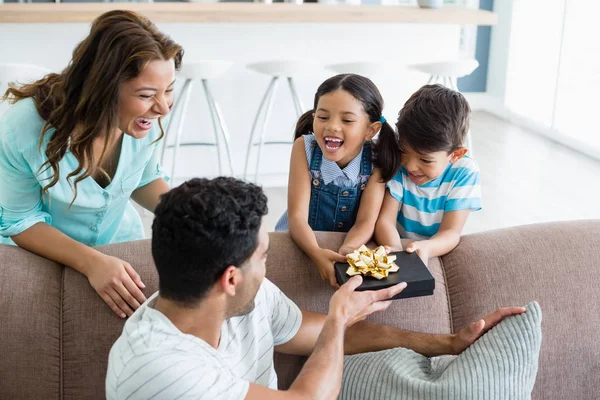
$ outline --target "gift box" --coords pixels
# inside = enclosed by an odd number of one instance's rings
[[[388,254],[397,256],[395,262],[399,269],[397,272],[391,273],[387,277],[380,280],[369,276],[363,276],[363,282],[356,290],[358,291],[383,289],[392,286],[401,282],[406,282],[407,286],[403,291],[392,298],[397,299],[433,295],[435,287],[435,280],[431,273],[416,253],[408,253],[403,251]],[[337,283],[341,285],[347,282],[351,277],[346,272],[349,266],[348,263],[338,262],[334,265]]]

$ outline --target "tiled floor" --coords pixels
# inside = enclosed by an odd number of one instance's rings
[[[589,158],[542,137],[483,112],[476,112],[473,117],[471,133],[473,138],[474,156],[481,170],[483,201],[483,210],[473,213],[468,220],[464,233],[470,233],[518,225],[549,221],[600,218],[600,162]],[[286,208],[287,187],[265,189],[269,202],[269,213],[264,220],[271,231]],[[152,216],[148,212],[143,220],[148,234]]]

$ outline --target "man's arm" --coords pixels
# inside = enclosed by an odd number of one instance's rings
[[[522,307],[510,307],[500,309],[471,324],[464,328],[457,334],[436,334],[416,333],[367,321],[358,322],[346,331],[344,343],[344,354],[353,354],[384,350],[399,347],[407,348],[429,357],[447,354],[459,354],[487,331],[508,316],[519,314],[526,310]],[[287,354],[304,355],[311,355],[321,328],[324,327],[325,315],[302,310],[302,324],[296,336],[291,340],[275,348],[276,351]],[[374,336],[378,340],[373,340]]]

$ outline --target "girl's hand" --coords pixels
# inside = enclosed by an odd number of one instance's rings
[[[361,246],[356,247],[351,245],[342,245],[339,250],[338,253],[342,255],[346,255],[352,253],[360,247]]]
[[[330,285],[334,288],[340,288],[336,280],[334,268],[334,262],[346,262],[346,257],[340,254],[328,249],[320,249],[317,253],[313,258],[313,261],[316,265],[322,279],[328,281]]]
[[[95,259],[94,264],[88,270],[87,276],[90,284],[115,313],[122,318],[132,315],[134,311],[147,299],[141,291],[145,286],[137,272],[132,268],[130,264],[115,257],[104,255],[102,254],[100,258]]]
[[[429,251],[426,244],[426,241],[415,241],[411,243],[406,247],[405,251],[409,253],[412,253],[416,251],[419,256],[422,260],[423,262],[426,266],[428,265],[429,255]]]

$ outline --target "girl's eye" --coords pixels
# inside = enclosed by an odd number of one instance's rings
[[[168,93],[174,92],[172,91],[175,89],[172,88],[165,91]]]
[[[434,161],[429,160],[421,159],[422,162],[426,164],[430,164]]]
[[[327,120],[327,117],[321,116],[317,116],[317,118],[324,121]]]
[[[349,120],[343,120],[344,123],[351,123],[355,121]]]

